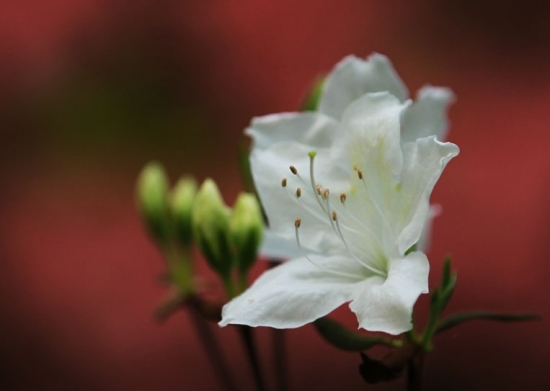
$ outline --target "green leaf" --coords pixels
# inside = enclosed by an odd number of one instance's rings
[[[316,111],[318,107],[322,93],[324,85],[324,77],[318,77],[313,83],[310,88],[304,100],[301,105],[301,111]]]
[[[435,334],[448,330],[464,322],[472,320],[488,320],[502,322],[509,322],[528,321],[541,320],[540,315],[534,314],[509,314],[497,313],[483,312],[472,312],[453,315],[441,321],[437,326]]]
[[[240,177],[243,187],[246,192],[256,194],[256,190],[254,184],[252,176],[249,158],[250,153],[248,144],[246,139],[243,136],[239,142],[237,151],[238,165]]]
[[[401,341],[387,339],[382,337],[372,336],[367,336],[351,331],[339,323],[326,317],[324,317],[316,320],[313,324],[320,335],[330,344],[342,350],[351,351],[363,351],[377,345],[383,345],[395,347],[399,347],[401,345]]]
[[[442,282],[442,287],[444,288],[448,286],[450,282],[451,278],[451,257],[447,256],[444,261],[443,271]]]

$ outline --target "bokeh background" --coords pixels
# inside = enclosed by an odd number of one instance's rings
[[[433,283],[437,282],[443,257],[451,252],[460,277],[457,290],[448,312],[473,309],[536,312],[546,318],[542,322],[506,325],[474,321],[439,337],[426,365],[426,390],[550,390],[547,368],[550,357],[549,309],[550,177],[550,11],[546,2],[493,0],[346,1],[240,0],[229,1],[115,0],[6,0],[0,2],[0,386],[4,390],[212,390],[218,387],[185,313],[177,314],[162,326],[154,322],[150,313],[166,292],[157,279],[163,268],[161,258],[144,233],[134,208],[134,181],[141,167],[150,159],[162,160],[173,179],[190,172],[200,179],[210,176],[216,180],[230,204],[240,189],[235,149],[251,117],[275,112],[296,110],[310,83],[350,52],[363,57],[376,50],[389,56],[412,93],[425,83],[450,86],[459,98],[450,111],[452,126],[450,138],[461,147],[461,155],[451,162],[432,196],[445,210],[436,222],[431,253]],[[366,389],[357,372],[359,355],[337,351],[320,339],[310,326],[286,333],[290,382],[293,390]],[[218,330],[241,389],[251,389],[250,375],[234,329]],[[269,333],[259,329],[264,367],[270,364]],[[371,388],[383,390],[403,389],[402,382]],[[353,318],[341,310],[343,319],[353,326]]]

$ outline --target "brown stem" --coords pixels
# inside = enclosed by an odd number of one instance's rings
[[[215,333],[211,329],[208,323],[196,310],[193,306],[188,306],[188,312],[195,329],[195,331],[199,338],[219,382],[223,389],[227,391],[235,391],[236,389],[229,373],[227,364],[225,360]]]
[[[422,376],[424,356],[423,352],[417,352],[409,361],[407,367],[407,391],[422,391]]]
[[[237,326],[243,341],[247,355],[253,374],[256,386],[257,391],[264,391],[265,389],[264,383],[259,363],[258,355],[256,349],[253,333],[253,329],[248,326],[241,326]]]

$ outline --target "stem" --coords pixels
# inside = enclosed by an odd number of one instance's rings
[[[274,358],[273,356],[277,383],[277,391],[284,391],[288,390],[287,369],[286,361],[285,336],[285,330],[281,329],[277,329],[273,328],[271,331],[272,335],[273,352]]]
[[[227,364],[224,358],[217,339],[215,333],[213,333],[207,321],[201,317],[195,309],[191,306],[189,306],[188,311],[196,333],[200,340],[208,358],[218,380],[223,389],[227,391],[237,391],[229,373]]]
[[[265,389],[264,383],[260,367],[254,339],[253,332],[252,328],[248,326],[237,326],[241,335],[245,347],[256,385],[257,391],[264,391]]]
[[[422,375],[424,355],[423,352],[417,352],[409,361],[407,367],[407,391],[422,391]]]

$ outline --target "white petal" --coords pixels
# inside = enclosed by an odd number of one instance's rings
[[[338,63],[326,79],[319,107],[319,111],[335,118],[339,119],[348,105],[352,102],[366,93],[375,92],[387,91],[403,101],[408,98],[408,92],[404,84],[397,74],[388,58],[380,54],[374,53],[366,61],[353,56],[348,56]]]
[[[346,202],[350,212],[363,222],[366,232],[378,242],[382,244],[382,248],[386,254],[393,249],[401,226],[402,218],[395,209],[395,202],[401,202],[396,190],[403,166],[403,159],[400,141],[400,115],[409,103],[400,103],[394,96],[384,92],[368,94],[353,102],[346,110],[343,116],[341,127],[342,136],[334,142],[334,159],[348,160],[352,186],[349,190],[349,196]],[[355,164],[362,172],[363,180],[359,179],[357,174],[352,168]],[[368,243],[357,238],[358,245]]]
[[[294,142],[277,142],[267,149],[254,148],[251,155],[251,163],[253,178],[268,219],[270,229],[275,233],[290,241],[295,240],[295,219],[301,219],[300,238],[303,246],[317,252],[333,254],[341,248],[342,244],[336,235],[330,224],[330,215],[320,206],[321,198],[317,193],[310,181],[310,158],[308,154],[313,148],[307,145]],[[347,179],[349,178],[334,173],[339,170],[339,162],[333,162],[329,156],[329,149],[316,149],[317,155],[315,159],[316,183],[329,184],[337,184],[337,178]],[[289,168],[292,164],[297,170],[298,175],[294,175]],[[282,179],[286,179],[286,187],[282,186]],[[296,196],[299,187],[300,197]]]
[[[341,305],[351,300],[351,295],[358,281],[362,278],[360,269],[340,259],[318,257],[315,261],[325,267],[340,271],[358,275],[357,279],[336,276],[314,265],[304,257],[292,260],[266,272],[246,291],[223,307],[220,327],[229,324],[242,324],[252,326],[267,326],[277,328],[295,328],[311,322],[329,313]]]
[[[420,237],[415,248],[419,251],[426,253],[430,248],[433,222],[434,218],[440,215],[442,211],[442,207],[439,205],[430,205],[428,215],[423,229]]]
[[[411,322],[413,307],[419,295],[428,292],[429,261],[422,252],[413,252],[406,257],[390,261],[388,278],[383,283],[380,279],[376,281],[368,280],[358,285],[354,294],[355,298],[350,304],[351,310],[356,313],[360,327],[370,331],[380,331],[395,335],[408,331],[413,327]]]
[[[422,138],[404,145],[403,150],[404,166],[398,195],[402,201],[399,209],[402,219],[402,231],[398,239],[398,248],[400,253],[404,253],[409,248],[418,241],[427,218],[429,209],[429,198],[435,185],[446,165],[452,158],[458,155],[459,149],[455,144],[439,142],[434,136]]]
[[[279,260],[283,260],[301,257],[301,253],[295,240],[288,240],[278,235],[267,227],[264,231],[263,240],[260,252],[262,256]]]
[[[278,142],[287,141],[295,141],[319,148],[330,147],[336,132],[337,124],[335,120],[320,113],[310,113],[290,113],[274,114],[262,117],[257,117],[253,119],[250,127],[246,129],[245,133],[253,138],[254,142],[253,148],[264,149]]]
[[[415,103],[404,112],[402,122],[403,126],[402,133],[402,142],[414,141],[418,138],[426,137],[434,135],[440,141],[445,141],[448,128],[447,111],[448,107],[454,99],[454,94],[449,88],[426,86],[418,91]]]

